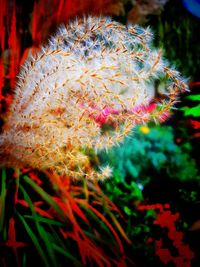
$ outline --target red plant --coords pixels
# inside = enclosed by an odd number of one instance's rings
[[[159,226],[168,230],[167,234],[169,239],[172,241],[173,245],[177,250],[179,254],[178,256],[173,256],[170,251],[169,248],[165,247],[164,244],[163,237],[158,240],[154,240],[155,244],[156,255],[157,255],[164,264],[171,262],[175,263],[176,267],[190,267],[191,265],[191,260],[193,259],[194,255],[189,246],[183,243],[183,240],[184,234],[176,229],[176,225],[175,225],[180,216],[179,212],[174,214],[169,210],[171,205],[167,204],[164,205],[160,204],[154,204],[152,205],[142,205],[138,207],[138,210],[153,210],[157,211],[157,218],[153,221],[154,224]],[[151,236],[148,240],[149,243],[154,241],[152,237]]]
[[[73,253],[80,255],[81,261],[84,266],[92,266],[93,261],[99,266],[110,266],[126,267],[126,258],[122,240],[117,232],[130,244],[131,243],[121,226],[115,218],[114,213],[118,213],[123,218],[117,207],[103,193],[97,183],[88,183],[83,186],[79,186],[73,183],[70,179],[50,173],[46,174],[53,182],[55,194],[49,193],[40,186],[44,183],[39,176],[30,169],[23,169],[23,173],[20,177],[20,184],[19,181],[19,172],[13,173],[16,180],[16,188],[14,198],[14,208],[15,212],[9,220],[8,234],[5,242],[0,243],[1,246],[12,247],[17,265],[20,266],[21,260],[18,248],[30,247],[30,244],[23,240],[18,241],[18,229],[15,222],[19,225],[21,219],[21,232],[23,229],[24,221],[26,218],[26,210],[32,213],[37,222],[36,225],[40,228],[39,218],[57,222],[58,225],[55,229],[58,235],[65,240],[73,240],[77,246],[77,251]],[[27,188],[29,187],[38,195],[37,199],[32,200],[32,195],[28,195]],[[108,241],[102,239],[102,234],[109,233],[110,237],[113,237],[115,241]],[[95,227],[91,221],[94,216],[101,226],[101,230]],[[103,205],[107,215],[107,217],[99,211]],[[116,254],[116,258],[109,256],[108,249],[111,250],[113,255]],[[90,234],[89,236],[84,232],[87,227]],[[105,249],[109,243],[112,242],[112,247]],[[24,189],[23,179],[26,185]],[[23,209],[23,214],[19,211]],[[100,244],[103,241],[103,246]],[[15,216],[16,213],[19,217]],[[91,238],[92,235],[95,239]],[[91,216],[87,215],[94,214]]]

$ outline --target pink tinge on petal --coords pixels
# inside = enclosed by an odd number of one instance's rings
[[[80,104],[80,108],[81,107],[87,110],[88,112],[89,117],[94,119],[96,123],[102,126],[106,123],[107,123],[109,115],[118,114],[123,111],[122,110],[118,110],[107,106],[102,109],[99,108],[95,105],[93,105],[88,108],[83,104]],[[152,103],[146,106],[140,105],[128,110],[128,112],[133,114],[135,113],[139,114],[140,113],[144,114],[147,113],[147,114],[152,112],[158,106],[154,103]],[[140,124],[141,122],[142,121],[137,119],[133,121],[136,124]],[[162,114],[163,117],[160,118],[160,120],[164,120],[164,116],[165,118],[167,114]]]
[[[112,114],[112,112],[110,108],[109,107],[105,107],[104,109],[99,111],[100,114],[98,115],[97,116],[95,119],[96,122],[101,126],[107,122],[107,119],[110,114]]]
[[[131,113],[150,113],[158,106],[154,103],[152,103],[146,106],[140,105],[133,108],[129,110]]]
[[[161,123],[162,122],[166,121],[171,115],[169,111],[167,111],[163,113],[158,117],[158,119]]]
[[[141,106],[137,106],[129,110],[131,113],[139,113],[143,111],[143,107]]]
[[[101,110],[97,110],[96,108],[95,112],[96,110],[98,115],[95,117],[95,121],[101,126],[106,123],[109,115],[112,114],[118,114],[119,112],[118,110],[108,107],[106,107]]]
[[[81,108],[85,108],[85,104],[84,103],[80,103],[79,105]]]
[[[111,114],[118,114],[120,111],[119,110],[108,107],[104,107],[106,108],[103,108],[102,113],[107,116],[109,116]]]
[[[111,109],[109,107],[105,107],[102,111],[102,114],[105,116],[107,116],[111,114]]]
[[[107,119],[107,116],[106,116],[102,114],[99,115],[95,118],[95,122],[99,124],[101,126],[106,123]]]
[[[147,106],[147,111],[150,112],[151,112],[156,109],[157,105],[154,103],[152,103]]]

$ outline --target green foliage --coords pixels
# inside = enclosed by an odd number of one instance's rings
[[[192,146],[188,137],[185,137],[186,130],[182,126],[180,130],[178,125],[176,131],[183,132],[176,137],[177,133],[172,127],[163,125],[153,127],[139,126],[135,128],[131,138],[126,138],[120,147],[116,147],[107,152],[102,152],[99,157],[101,162],[106,162],[110,164],[113,169],[113,177],[102,185],[105,193],[116,203],[126,219],[124,226],[125,231],[131,241],[133,239],[132,248],[132,252],[136,254],[136,257],[140,263],[143,262],[141,266],[151,266],[151,261],[156,263],[152,265],[157,266],[154,254],[155,246],[147,244],[151,235],[157,241],[162,235],[162,231],[154,226],[154,222],[158,215],[158,211],[150,209],[141,211],[140,207],[145,203],[173,203],[173,210],[185,213],[184,204],[190,205],[194,201],[196,202],[198,198],[198,188],[200,176],[197,167],[196,162],[192,157]],[[185,233],[189,228],[188,217],[181,214],[183,221],[179,222],[179,227],[184,227]],[[168,240],[168,236],[163,235],[164,240]],[[165,191],[171,190],[169,194],[165,195]],[[145,261],[141,255],[145,255]],[[160,196],[164,195],[162,200]],[[176,205],[173,201],[177,201]],[[164,181],[164,186],[161,185]]]
[[[197,179],[200,179],[195,161],[190,155],[192,148],[189,142],[185,142],[180,145],[176,144],[172,127],[168,126],[157,126],[155,127],[151,127],[149,133],[143,133],[140,128],[141,127],[136,128],[131,138],[126,138],[123,144],[119,147],[115,147],[107,153],[103,153],[99,156],[103,162],[108,162],[113,169],[113,177],[116,182],[122,181],[123,182],[127,180],[127,177],[131,177],[131,181],[135,181],[144,185],[151,179],[156,175],[160,174],[161,180],[164,175],[182,181]]]
[[[163,178],[175,194],[169,193],[167,201],[173,204],[173,210],[181,213],[183,222],[179,221],[178,227],[182,226],[185,234],[191,226],[191,221],[199,218],[200,189],[197,182],[200,178],[195,159],[194,149],[199,155],[198,144],[193,142],[193,148],[189,141],[184,127],[177,130],[184,133],[181,137],[181,142],[177,144],[173,127],[163,126],[150,127],[150,132],[144,133],[140,127],[135,129],[131,138],[127,138],[123,144],[106,153],[100,154],[100,161],[105,164],[109,163],[113,169],[113,177],[101,185],[106,195],[97,196],[99,189],[89,190],[85,188],[85,184],[81,186],[77,185],[77,191],[70,187],[70,198],[64,200],[70,205],[67,213],[64,205],[60,205],[57,196],[49,187],[48,180],[44,180],[41,187],[36,181],[27,175],[23,174],[15,180],[8,170],[3,169],[0,179],[0,266],[16,266],[16,258],[19,257],[20,266],[25,267],[34,265],[49,266],[83,266],[79,244],[87,251],[87,244],[91,245],[91,254],[95,256],[98,251],[108,251],[116,261],[108,259],[111,266],[120,265],[118,256],[119,252],[111,230],[113,225],[120,238],[125,234],[132,242],[132,248],[128,247],[130,255],[139,259],[139,266],[166,266],[157,261],[155,254],[155,244],[148,247],[147,242],[149,236],[159,239],[167,229],[156,228],[153,222],[156,217],[156,211],[152,210],[138,211],[140,203],[155,203],[143,189],[150,184],[154,185],[152,193],[160,203],[159,196],[169,189],[159,187]],[[147,17],[146,24],[151,26],[156,33],[155,44],[165,49],[165,57],[171,62],[187,77],[191,77],[191,80],[199,79],[200,57],[200,48],[198,39],[199,21],[185,10],[178,0],[170,0],[161,14]],[[200,117],[200,95],[191,94],[182,100],[182,104],[184,116]],[[16,248],[17,257],[13,252],[13,248],[8,246],[9,234],[9,218],[15,218],[16,242],[25,242],[25,247]],[[110,266],[100,255],[98,263],[91,260],[91,266]],[[92,158],[92,164],[97,165],[98,161],[93,151],[84,152]],[[199,255],[199,242],[194,240],[193,245]],[[14,197],[18,193],[19,201],[13,205]],[[82,235],[72,233],[73,228],[77,231],[82,230]],[[146,263],[151,257],[155,260],[152,264]],[[179,124],[185,124],[182,116]],[[165,250],[167,249],[168,239],[166,238]],[[108,196],[113,202],[107,203]],[[82,243],[84,235],[86,242]],[[23,202],[29,206],[22,206]],[[64,230],[65,237],[60,230]],[[95,245],[96,251],[92,250]],[[142,259],[146,261],[143,265]],[[127,266],[138,266],[133,264]],[[200,266],[198,262],[195,266]],[[116,208],[113,203],[117,204]],[[102,129],[106,131],[110,129]]]
[[[4,225],[5,210],[5,206],[6,190],[6,173],[4,168],[2,171],[1,183],[0,200],[0,234],[2,233]]]
[[[195,101],[200,101],[200,94],[196,95],[190,95],[185,98]]]
[[[171,0],[166,4],[162,14],[149,16],[145,24],[152,25],[153,29],[157,34],[155,37],[155,44],[165,50],[165,55],[168,60],[176,66],[178,70],[186,76],[191,78],[194,80],[199,79],[200,59],[198,56],[200,53],[200,48],[198,39],[199,25],[199,18],[192,16],[183,6],[179,0]]]
[[[47,178],[44,174],[32,173],[25,173],[13,172],[13,170],[3,169],[2,174],[0,188],[0,242],[1,246],[0,255],[0,266],[5,262],[4,266],[30,266],[38,264],[45,267],[62,266],[68,265],[78,267],[85,266],[90,262],[95,262],[96,266],[116,266],[123,250],[123,242],[120,237],[119,233],[129,244],[130,242],[123,229],[117,220],[115,215],[118,211],[110,200],[106,198],[100,189],[97,184],[77,183],[74,184],[69,181],[68,187],[65,186],[66,179],[52,174],[48,174],[52,179],[60,185],[57,192],[51,188]],[[8,258],[8,253],[12,247],[16,252]]]
[[[200,95],[198,94],[196,95],[190,95],[185,98],[189,100],[190,100],[194,103],[191,103],[195,106],[191,107],[186,106],[181,108],[182,111],[183,109],[184,115],[185,116],[200,117]]]

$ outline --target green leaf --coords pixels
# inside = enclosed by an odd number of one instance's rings
[[[195,107],[190,108],[188,107],[184,107],[180,109],[183,110],[184,114],[184,116],[188,116],[199,117],[200,115],[200,104]]]
[[[49,243],[49,235],[40,224],[40,220],[38,219],[42,216],[40,216],[36,213],[34,209],[34,205],[29,196],[21,184],[19,185],[19,189],[23,192],[24,198],[29,205],[29,206],[31,210],[33,219],[37,229],[40,236],[39,239],[43,241],[49,257],[51,262],[52,262],[55,267],[56,265],[56,258],[53,250],[51,246],[52,245],[50,241]]]
[[[34,206],[28,194],[25,190],[21,184],[20,183],[19,188],[22,192],[24,196],[25,201],[27,202],[32,213],[32,214],[36,227],[37,228],[39,233],[40,233],[40,225],[38,219],[38,217],[34,209]]]
[[[74,265],[75,263],[75,266],[79,267],[83,267],[83,265],[79,263],[75,257],[73,257],[71,253],[67,252],[68,251],[59,246],[55,244],[53,244],[53,248],[61,254],[70,259],[70,261],[71,259]]]
[[[99,224],[107,233],[111,235],[110,231],[106,226],[100,219],[96,214],[87,207],[85,205],[81,204],[80,206],[95,220],[99,223]]]
[[[52,219],[47,218],[40,216],[38,216],[38,221],[49,225],[53,225],[61,227],[63,226],[63,223],[62,223],[58,221],[56,221]],[[30,215],[24,215],[24,218],[33,219],[34,221],[34,217]]]
[[[26,267],[27,265],[27,257],[26,253],[24,253],[22,259],[22,267]]]
[[[17,212],[16,212],[18,216],[25,228],[28,234],[36,248],[40,256],[43,261],[45,267],[51,267],[48,262],[46,258],[46,254],[43,250],[37,237],[31,229],[22,215],[21,215]]]
[[[57,261],[55,254],[54,247],[54,242],[53,237],[49,234],[47,228],[45,231],[45,228],[41,227],[40,232],[41,230],[41,237],[45,244],[47,252],[48,252],[49,259],[51,260],[51,264],[54,266],[58,266]]]
[[[68,259],[72,260],[72,261],[74,265],[79,267],[83,265],[78,261],[76,257],[74,257],[72,253],[69,250],[67,246],[67,242],[71,243],[70,242],[70,239],[65,239],[65,244],[61,239],[58,234],[58,230],[57,232],[50,224],[50,228],[51,236],[53,236],[55,241],[57,241],[53,243],[53,246],[54,250],[65,256]]]
[[[0,232],[1,234],[4,226],[5,210],[5,206],[6,190],[6,173],[5,169],[2,169],[1,187],[0,200]]]
[[[196,95],[191,95],[186,97],[187,99],[195,101],[200,101],[200,94]]]
[[[51,197],[49,194],[48,194],[39,186],[32,180],[27,176],[23,176],[24,180],[41,196],[50,206],[51,207],[54,209],[63,220],[66,221],[67,217],[64,213],[63,211],[58,205]]]
[[[124,212],[128,215],[130,216],[132,212],[131,211],[129,207],[125,206],[124,208]]]
[[[156,213],[155,210],[150,210],[152,209],[148,210],[147,211],[145,216],[146,218],[150,217],[155,218],[156,217]]]
[[[131,176],[135,178],[138,177],[139,172],[138,171],[138,170],[129,159],[128,159],[126,163],[126,167]]]
[[[134,234],[137,234],[141,233],[142,230],[140,226],[134,226],[133,231]]]

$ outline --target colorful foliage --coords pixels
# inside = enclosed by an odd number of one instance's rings
[[[191,90],[191,94],[185,97],[185,103],[182,105],[181,110],[183,111],[183,115],[187,118],[189,123],[192,127],[194,130],[193,138],[194,137],[200,137],[200,131],[199,133],[200,123],[200,96],[199,92],[200,84],[199,82],[192,82],[190,85]]]
[[[8,169],[3,169],[0,179],[0,266],[6,267],[13,266],[22,267],[42,265],[51,267],[74,266],[155,266],[173,266],[194,267],[199,266],[199,212],[200,194],[198,165],[199,151],[197,140],[199,133],[199,119],[193,115],[198,113],[198,108],[192,110],[198,102],[199,97],[195,90],[199,85],[198,81],[193,89],[191,86],[191,99],[182,99],[185,108],[190,115],[185,118],[175,113],[176,120],[172,127],[164,127],[162,132],[161,127],[141,126],[134,134],[135,140],[125,141],[127,151],[120,152],[117,148],[109,159],[114,168],[112,177],[106,182],[100,185],[92,182],[74,182],[51,173],[43,174],[31,169],[23,169],[22,173]],[[22,64],[30,53],[35,54],[41,42],[46,42],[52,32],[62,23],[66,24],[70,19],[83,14],[104,15],[112,15],[120,21],[134,21],[142,19],[144,23],[150,24],[156,33],[155,45],[164,48],[166,57],[192,80],[199,80],[199,44],[198,39],[199,21],[184,10],[179,0],[168,1],[163,12],[150,15],[153,6],[145,1],[118,0],[94,1],[69,0],[29,1],[0,1],[0,100],[1,118],[5,118],[4,113],[12,102],[16,77]],[[104,124],[114,111],[105,106],[95,119],[105,131],[111,129]],[[96,168],[99,163],[93,150],[86,151],[91,161],[91,166]],[[138,3],[146,5],[148,17],[141,16],[142,9],[138,7]],[[157,88],[156,96],[160,101],[160,93],[163,89],[163,84],[154,83]],[[167,1],[148,1],[158,6],[155,10]],[[186,130],[189,124],[195,129],[189,134]],[[58,115],[62,113],[62,109],[55,109]],[[156,107],[153,102],[147,109]]]
[[[195,160],[190,157],[190,153],[192,149],[191,144],[187,140],[179,146],[174,139],[174,132],[172,127],[168,126],[140,126],[142,127],[135,128],[131,137],[127,137],[120,147],[115,147],[107,152],[99,155],[103,163],[107,161],[113,169],[113,177],[117,176],[117,181],[125,182],[127,177],[132,177],[132,180],[145,184],[150,178],[152,172],[159,174],[162,176],[166,175],[170,178],[177,179],[181,181],[196,180],[200,178]]]
[[[117,208],[102,192],[98,185],[90,184],[85,182],[82,186],[74,184],[64,177],[61,177],[54,174],[48,173],[49,179],[53,179],[57,194],[49,188],[50,192],[44,190],[41,186],[44,182],[44,174],[42,179],[38,177],[36,182],[28,176],[32,176],[31,170],[24,170],[24,174],[16,173],[13,181],[13,175],[6,176],[5,170],[2,170],[1,199],[1,217],[1,263],[7,266],[12,262],[7,256],[7,252],[12,248],[14,255],[13,261],[19,266],[28,266],[32,260],[35,262],[41,262],[45,266],[63,266],[64,263],[70,263],[70,266],[92,266],[92,261],[99,266],[123,266],[118,263],[126,265],[126,258],[122,238],[130,244],[130,241],[113,214],[119,211]],[[3,207],[7,206],[9,201],[13,201],[14,205],[9,213]],[[16,233],[16,223],[19,228],[22,234]],[[28,253],[31,248],[34,252],[32,256]],[[104,203],[103,209],[104,213],[99,212],[102,208],[102,203]],[[8,225],[8,234],[5,233],[6,225]],[[58,263],[61,257],[62,261]],[[19,247],[21,252],[19,254]]]
[[[130,239],[136,241],[132,243],[134,259],[139,266],[165,266],[174,263],[174,266],[192,266],[194,255],[190,244],[185,239],[191,224],[190,220],[196,216],[193,209],[189,214],[185,206],[193,206],[198,200],[198,192],[200,176],[195,159],[191,159],[192,147],[188,138],[182,138],[180,142],[175,137],[177,133],[170,126],[141,126],[134,130],[132,136],[124,141],[125,146],[117,147],[106,153],[100,155],[100,159],[110,163],[113,169],[113,177],[106,183],[102,185],[104,190],[110,197],[113,202],[118,204],[119,209],[122,210],[127,221],[124,225],[124,229]],[[160,200],[160,204],[149,204],[146,203],[155,203]],[[167,200],[171,204],[161,204],[166,202]],[[169,235],[165,235],[168,228]]]
[[[148,239],[148,243],[156,242],[155,243],[155,252],[156,254],[164,264],[166,264],[170,262],[174,263],[176,267],[190,267],[191,265],[191,261],[194,257],[194,253],[191,250],[189,246],[184,244],[183,241],[183,233],[177,230],[177,228],[175,224],[177,220],[178,220],[180,216],[179,213],[174,214],[169,210],[171,205],[167,204],[163,205],[159,204],[154,204],[152,205],[142,205],[138,207],[138,210],[156,210],[157,215],[155,220],[153,222],[154,225],[159,225],[163,230],[167,228],[167,233],[168,237],[172,242],[173,246],[177,249],[177,256],[175,256],[171,253],[169,248],[165,247],[164,243],[163,238],[159,238],[158,240],[154,240],[151,236]]]

